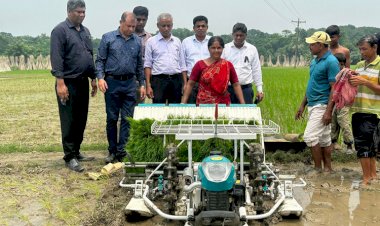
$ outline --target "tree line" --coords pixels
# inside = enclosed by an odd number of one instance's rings
[[[264,56],[266,60],[270,56],[272,56],[272,61],[274,62],[278,56],[284,56],[291,57],[295,55],[297,46],[298,44],[298,55],[302,56],[306,59],[310,59],[311,57],[308,47],[304,40],[313,33],[318,30],[325,30],[324,28],[316,29],[312,28],[307,30],[303,29],[292,31],[288,30],[284,30],[280,33],[275,33],[271,34],[263,32],[259,30],[253,29],[248,30],[247,41],[253,44],[257,47],[259,54]],[[45,56],[49,55],[50,49],[50,37],[45,34],[42,34],[36,37],[26,36],[12,36],[12,34],[4,32],[0,32],[0,56],[18,56],[22,55],[27,56],[31,55],[36,56],[40,55]],[[380,28],[370,27],[356,27],[352,25],[347,25],[343,26],[340,26],[342,36],[340,42],[341,44],[350,49],[351,53],[352,64],[357,63],[360,59],[360,55],[357,49],[356,44],[359,39],[365,35],[370,34],[374,34],[380,32]],[[193,35],[193,31],[186,28],[176,28],[171,32],[182,40],[187,37]],[[230,34],[225,34],[220,36],[224,39],[225,43],[232,41],[232,38]],[[96,38],[93,41],[95,55],[100,42],[100,39]],[[210,31],[209,35],[213,35]]]

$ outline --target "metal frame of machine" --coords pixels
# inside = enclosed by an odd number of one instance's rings
[[[196,225],[217,225],[221,222],[225,225],[247,225],[248,220],[255,220],[267,218],[277,211],[284,216],[293,215],[301,216],[303,209],[293,197],[293,187],[306,186],[305,182],[301,179],[302,184],[294,184],[295,176],[291,175],[281,175],[274,169],[272,164],[265,162],[264,134],[276,134],[280,132],[280,127],[270,120],[266,121],[261,119],[260,108],[254,105],[242,105],[229,107],[207,106],[203,108],[191,106],[164,106],[146,105],[137,108],[137,118],[149,117],[148,107],[153,112],[167,111],[163,115],[151,114],[158,118],[151,127],[152,134],[164,136],[164,141],[166,135],[175,135],[175,139],[180,141],[177,146],[172,146],[167,149],[167,156],[162,162],[155,164],[155,168],[151,170],[145,180],[138,180],[133,184],[127,184],[124,177],[119,185],[125,187],[134,189],[134,196],[126,208],[130,212],[137,212],[142,215],[147,216],[151,215],[150,209],[165,219],[185,221],[185,226]],[[225,192],[208,192],[200,177],[202,168],[209,163],[193,163],[192,140],[206,140],[210,138],[218,138],[234,141],[234,158],[230,165],[235,170],[232,175],[235,179],[231,189]],[[188,153],[188,163],[182,163],[183,167],[179,170],[176,154],[177,148],[187,141]],[[199,117],[199,113],[209,119],[167,119],[168,116],[190,115],[194,116],[195,111]],[[169,206],[165,211],[161,210],[152,200],[161,197]],[[225,209],[219,211],[218,206],[230,205],[235,206],[233,211]],[[248,147],[249,163],[244,161],[244,146]],[[246,140],[257,139],[258,134],[261,143],[247,144]],[[265,210],[263,203],[269,200],[273,205]],[[217,154],[210,158],[220,160],[224,157]],[[233,203],[225,203],[232,199],[234,199]],[[139,163],[145,166],[149,163]],[[200,209],[211,209],[206,211]],[[217,203],[212,204],[212,200]]]

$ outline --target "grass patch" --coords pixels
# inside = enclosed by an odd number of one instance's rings
[[[20,143],[18,144],[0,144],[0,153],[10,153],[19,152],[23,153],[34,152],[40,152],[44,153],[49,152],[62,152],[62,147],[60,144],[52,145],[27,145]],[[102,151],[107,149],[107,145],[105,143],[101,143],[97,144],[96,143],[92,144],[85,144],[81,146],[81,150],[84,151],[88,151],[90,150],[95,151]]]
[[[39,161],[32,164],[22,164],[13,169],[7,174],[3,174],[0,178],[1,187],[0,192],[0,197],[4,198],[4,202],[0,209],[0,222],[6,222],[3,225],[7,225],[7,222],[15,218],[22,222],[28,223],[35,214],[39,214],[44,217],[48,221],[52,220],[51,225],[80,225],[84,213],[91,209],[101,197],[103,188],[110,181],[106,180],[95,181],[89,180],[85,175],[79,174],[72,174],[60,169],[51,169],[35,173],[30,173],[35,169],[39,168]]]
[[[39,152],[62,151],[60,125],[57,103],[55,93],[55,78],[46,70],[38,71],[13,71],[0,73],[1,80],[0,85],[0,116],[2,120],[0,120],[0,153],[25,152],[37,151]],[[105,117],[104,97],[101,92],[95,97],[90,99],[89,115],[84,137],[82,150],[105,150],[107,141],[105,131],[106,122]]]
[[[294,117],[305,94],[309,75],[309,68],[275,68],[265,67],[261,70],[263,71],[264,95],[265,95],[263,102],[259,104],[262,114],[262,118],[266,119],[270,119],[279,125],[282,133],[303,133],[306,126],[306,121],[295,121]]]
[[[61,144],[60,125],[57,105],[54,88],[55,80],[48,70],[41,70],[37,71],[13,71],[0,73],[0,78],[3,78],[0,84],[0,116],[2,119],[0,122],[0,153],[21,152],[40,151],[38,152],[62,151]],[[294,114],[303,96],[306,88],[306,83],[308,76],[308,68],[297,69],[287,68],[263,68],[263,77],[265,89],[265,99],[260,105],[263,118],[272,120],[281,126],[282,132],[289,133],[300,133],[304,131],[305,122],[294,122]],[[107,147],[104,97],[102,93],[98,93],[96,97],[90,99],[89,114],[82,149],[87,150],[105,150]],[[159,146],[161,139],[156,139],[150,136],[149,140]],[[142,137],[147,136],[145,133]],[[134,139],[131,137],[130,142]]]
[[[289,163],[300,162],[309,164],[313,164],[311,154],[311,152],[309,148],[304,149],[306,150],[295,152],[297,151],[291,151],[287,152],[280,150],[270,153],[271,152],[266,153],[266,161],[276,163]],[[357,162],[358,160],[356,156],[356,154],[351,154],[349,155],[343,152],[339,151],[333,151],[332,156],[332,162],[340,163]]]
[[[47,69],[37,71],[13,71],[0,73],[1,80],[0,85],[0,116],[2,120],[0,120],[0,153],[25,152],[35,151],[40,152],[62,151],[61,142],[60,124],[54,87],[55,79]],[[307,121],[294,121],[294,115],[305,93],[309,72],[309,68],[273,68],[263,67],[263,76],[265,96],[264,101],[259,104],[264,119],[269,119],[280,125],[282,133],[303,133]],[[82,145],[82,150],[106,150],[108,145],[106,135],[106,117],[104,101],[104,95],[99,92],[97,96],[90,99],[89,112],[87,124]],[[162,138],[151,136],[149,123],[145,122],[147,129],[141,134],[136,135],[135,129],[133,125],[127,149],[135,149],[136,159],[155,159],[163,157]],[[228,151],[230,143],[226,142],[220,147]],[[140,144],[135,139],[149,139]],[[201,144],[194,142],[194,146],[201,148]],[[154,148],[154,152],[145,152]],[[175,140],[169,137],[168,142]],[[180,152],[184,152],[181,146]]]

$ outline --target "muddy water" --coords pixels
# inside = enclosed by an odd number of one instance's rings
[[[338,173],[334,175],[319,175],[309,178],[306,177],[307,186],[303,188],[294,188],[295,197],[298,202],[304,209],[304,213],[300,218],[294,219],[285,218],[281,221],[275,224],[270,224],[273,226],[318,226],[322,225],[331,226],[376,226],[380,225],[380,183],[376,182],[366,188],[358,188],[360,176],[360,172],[351,171],[351,173]],[[163,219],[156,215],[155,220],[150,220],[136,224],[141,226],[154,225],[158,222],[163,222]],[[249,222],[249,226],[258,225],[265,225],[261,222]],[[166,223],[162,224],[166,226],[173,225],[182,225],[182,224]],[[129,221],[126,225],[130,225]]]
[[[380,183],[376,182],[366,188],[358,188],[360,181],[357,179],[349,179],[345,180],[342,176],[328,179],[321,177],[309,181],[309,187],[295,189],[296,198],[299,203],[305,210],[301,219],[286,219],[275,225],[286,226],[290,225],[294,226],[335,225],[349,226],[376,225],[380,225]]]
[[[335,174],[324,174],[312,175],[304,174],[303,170],[297,170],[290,172],[298,175],[305,179],[307,186],[303,188],[294,188],[295,198],[304,209],[303,215],[299,218],[295,219],[283,218],[280,222],[270,223],[271,226],[318,226],[322,225],[331,226],[376,226],[380,225],[380,182],[375,182],[365,188],[357,187],[360,183],[361,173],[360,168],[353,167],[347,168],[337,168]],[[163,219],[158,216],[154,218],[137,224],[142,226],[155,225],[159,222],[163,222]],[[267,225],[262,222],[253,221],[248,223],[250,226],[263,225]],[[167,226],[180,225],[173,222],[168,222],[161,224]],[[128,221],[126,225],[132,225]]]

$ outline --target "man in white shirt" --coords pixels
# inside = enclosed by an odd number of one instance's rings
[[[236,23],[233,27],[233,41],[226,44],[223,53],[221,57],[233,63],[238,76],[239,82],[240,83],[245,101],[245,103],[250,104],[254,102],[253,100],[254,92],[252,88],[252,83],[254,83],[257,91],[255,103],[260,102],[264,96],[263,91],[263,87],[261,67],[258,52],[255,46],[245,41],[247,36],[247,28],[245,24],[241,23]],[[231,86],[227,89],[231,95],[231,103],[239,103],[239,102]]]
[[[157,26],[159,30],[158,34],[148,39],[145,49],[144,70],[146,78],[146,84],[147,88],[146,91],[149,98],[153,99],[153,103],[180,103],[183,89],[186,85],[187,79],[185,61],[182,52],[180,39],[172,35],[173,19],[171,15],[167,13],[161,13],[157,19]]]
[[[208,49],[208,41],[210,37],[207,35],[208,25],[208,19],[204,16],[196,16],[193,20],[193,25],[194,35],[186,38],[182,41],[182,49],[185,60],[187,72],[188,79],[194,66],[197,61],[208,58],[210,55]],[[196,103],[196,98],[198,91],[198,85],[195,85],[190,96],[189,95],[188,103]]]

